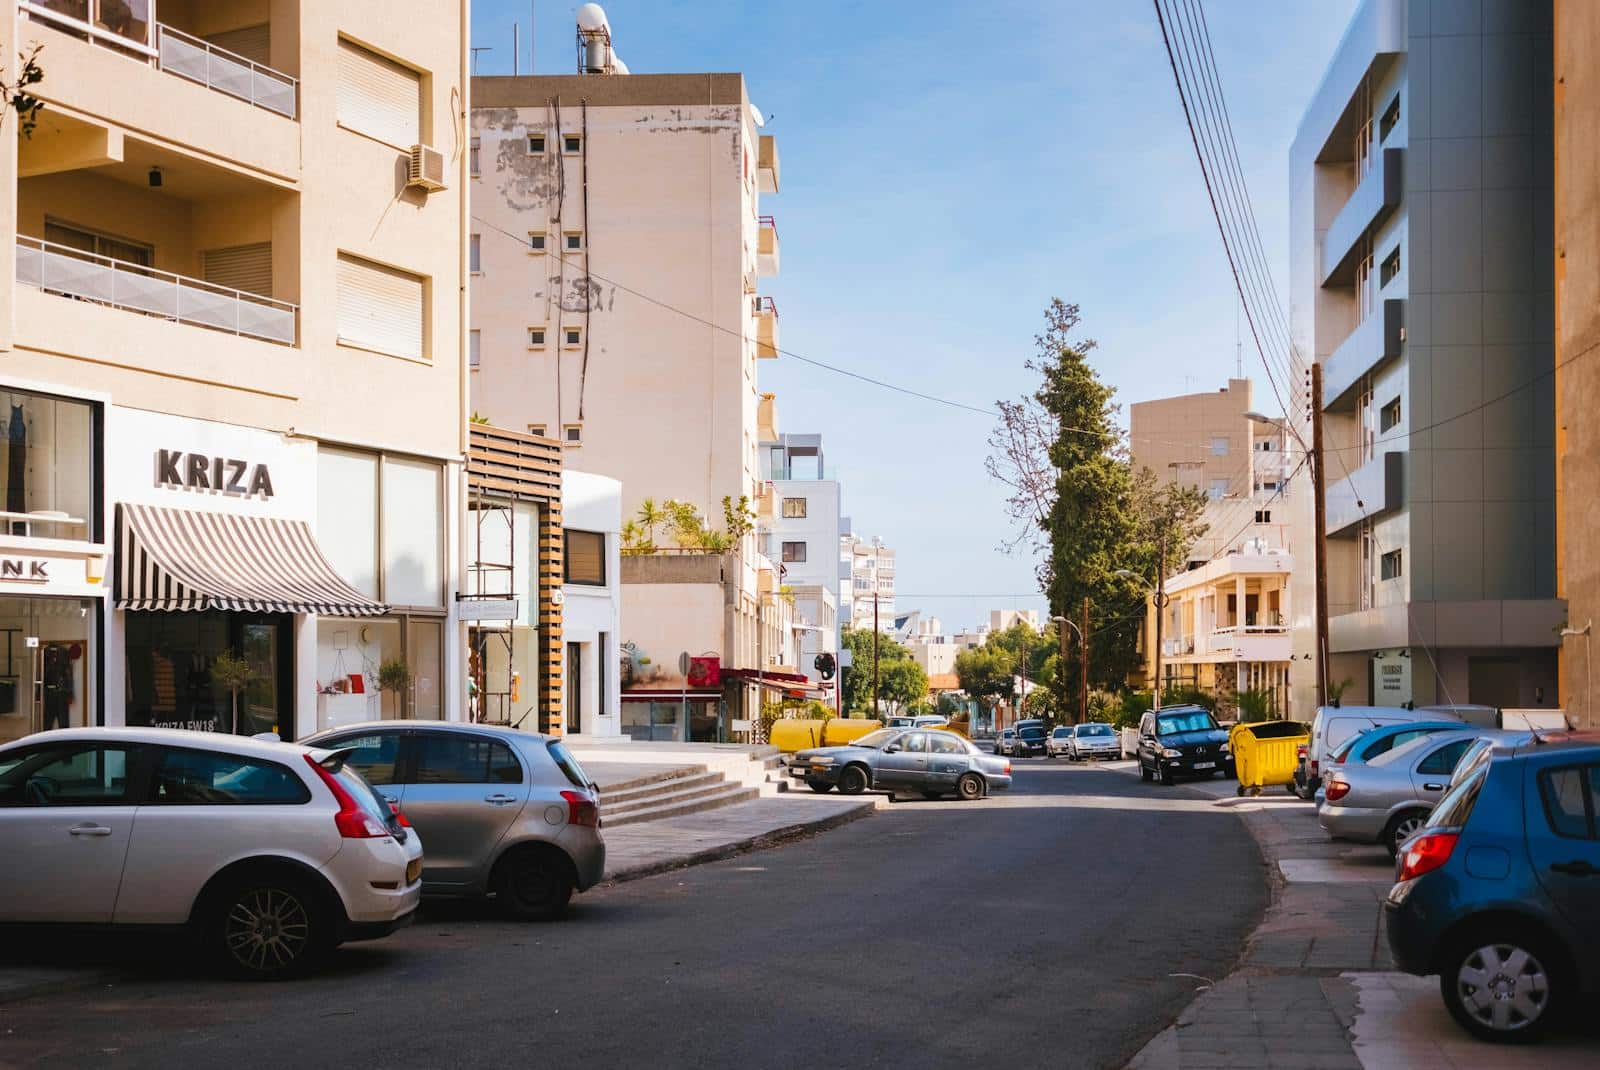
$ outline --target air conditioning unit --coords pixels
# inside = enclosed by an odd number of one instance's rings
[[[444,174],[444,158],[442,153],[429,146],[419,144],[410,147],[407,188],[418,188],[431,192],[445,189]]]

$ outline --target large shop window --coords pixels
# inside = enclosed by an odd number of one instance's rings
[[[93,726],[96,722],[93,698],[94,646],[97,603],[86,600],[46,597],[0,597],[0,744],[35,732],[56,728]]]
[[[80,540],[93,540],[96,531],[95,466],[96,407],[92,403],[9,389],[4,394],[4,429],[0,436],[0,449],[4,449],[4,463],[0,463],[0,506],[4,510],[5,531],[13,535]]]
[[[201,612],[138,612],[125,614],[127,660],[126,723],[131,726],[169,727],[246,735],[276,731],[284,739],[295,739],[292,658],[292,616],[288,614],[257,614],[212,610]],[[236,693],[225,687],[213,671],[224,652],[242,659],[248,668],[248,678]],[[298,726],[299,735],[309,733],[310,725]]]

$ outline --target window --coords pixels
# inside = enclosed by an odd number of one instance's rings
[[[1382,554],[1380,564],[1380,580],[1388,580],[1399,578],[1402,574],[1402,549],[1396,549]]]
[[[89,743],[73,743],[10,752],[0,757],[0,807],[23,807],[125,805],[128,801],[126,777],[129,748]]]
[[[470,142],[469,167],[469,172],[472,177],[478,177],[480,173],[481,138],[473,137]]]
[[[1270,510],[1257,510],[1255,513],[1255,523],[1262,524],[1271,523],[1271,514]]]
[[[901,750],[914,753],[925,753],[928,749],[928,733],[924,731],[912,731],[902,736],[898,742]]]
[[[339,55],[336,118],[339,125],[405,150],[424,141],[421,131],[422,101],[422,80],[417,72],[342,38],[339,42]]]
[[[1226,496],[1229,490],[1229,480],[1225,479],[1214,479],[1211,484],[1209,495],[1212,499],[1220,499]]]
[[[253,294],[270,297],[273,291],[272,276],[272,246],[269,241],[244,245],[206,250],[202,252],[202,274],[205,281],[214,285]]]
[[[543,155],[546,151],[546,137],[540,133],[536,135],[529,135],[527,140],[528,150],[529,154]]]
[[[1229,451],[1229,442],[1226,437],[1218,436],[1211,439],[1210,451],[1213,456],[1226,456]]]
[[[153,246],[143,243],[138,243],[115,237],[72,224],[65,223],[47,218],[44,227],[44,240],[81,252],[148,267],[154,263]]]
[[[592,586],[607,586],[605,533],[564,529],[564,583]]]
[[[1267,481],[1262,484],[1263,490],[1276,491],[1279,487],[1279,483],[1275,481]]]
[[[570,447],[582,446],[582,429],[581,425],[573,424],[571,425],[565,425],[563,429],[563,441]]]
[[[589,788],[591,782],[579,763],[566,746],[560,741],[553,740],[547,743],[547,751],[555,763],[572,785],[582,788]]]
[[[608,633],[601,632],[597,638],[597,686],[596,715],[605,716],[611,712],[608,707],[608,668],[609,662],[608,645]]]
[[[481,333],[477,328],[469,331],[469,366],[473,369],[479,369],[481,362]]]
[[[582,140],[580,135],[574,134],[563,135],[563,152],[569,154],[575,154],[582,151]]]
[[[1593,790],[1596,778],[1600,776],[1600,767],[1573,767],[1546,771],[1539,776],[1540,788],[1550,826],[1559,837],[1595,839]]]
[[[782,502],[782,517],[787,518],[807,518],[807,498],[793,498],[785,497]]]
[[[963,754],[967,753],[963,744],[953,736],[945,732],[939,732],[931,735],[931,752],[937,754]]]
[[[547,249],[547,234],[543,232],[529,232],[529,248],[532,253],[544,253]]]
[[[1397,124],[1400,117],[1400,104],[1399,95],[1397,92],[1379,119],[1379,139],[1380,143],[1384,142]]]
[[[781,550],[782,561],[786,563],[804,563],[807,559],[807,543],[803,541],[784,541]]]
[[[481,252],[481,235],[472,233],[469,238],[469,271],[474,274],[482,273]]]
[[[80,540],[96,539],[97,497],[93,491],[96,481],[96,405],[8,387],[5,405],[0,405],[0,488],[7,511],[35,514],[56,513],[63,519],[33,518],[0,523],[0,533]],[[16,658],[25,656],[17,637]]]
[[[569,327],[563,328],[563,343],[564,347],[569,349],[580,348],[582,344],[582,329],[579,327]]]
[[[496,740],[463,732],[423,732],[416,737],[416,774],[413,782],[420,784],[516,784],[522,781],[520,765],[508,746]]]
[[[310,793],[302,781],[287,768],[278,763],[204,751],[170,750],[162,754],[153,783],[153,801],[158,804],[177,805],[225,805],[302,804],[310,801]]]
[[[385,456],[382,465],[384,600],[396,605],[437,606],[444,605],[443,538],[443,505],[441,491],[441,466],[433,461]]]
[[[378,561],[378,456],[373,454],[318,447],[318,544],[340,575],[362,593],[373,598],[379,598]]]
[[[1399,274],[1401,266],[1401,252],[1398,245],[1385,257],[1380,266],[1380,287],[1386,286]]]
[[[1418,774],[1449,776],[1473,740],[1469,739],[1459,739],[1440,747],[1424,758],[1417,768]]]
[[[583,247],[582,232],[566,232],[564,236],[564,243],[566,251],[581,251]]]
[[[527,331],[527,347],[531,349],[545,349],[546,343],[547,329],[544,327],[529,327]]]
[[[538,437],[546,437],[546,426],[542,424],[530,424],[528,427],[528,434]]]
[[[381,732],[358,737],[344,738],[327,742],[324,746],[330,749],[354,748],[354,752],[347,759],[347,764],[355,769],[374,785],[391,785],[398,782],[399,769],[398,764],[400,737],[398,732]]]
[[[1394,428],[1402,421],[1401,398],[1397,397],[1384,405],[1380,413],[1380,432],[1386,432]]]
[[[423,359],[426,354],[424,339],[424,302],[426,283],[422,277],[346,254],[339,254],[336,273],[337,337],[339,342],[411,359]]]

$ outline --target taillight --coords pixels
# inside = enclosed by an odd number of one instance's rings
[[[361,807],[334,775],[320,764],[311,754],[304,757],[333,795],[340,808],[335,815],[335,823],[341,838],[357,839],[374,838],[388,838],[391,834],[387,827],[373,815]]]
[[[1342,752],[1334,756],[1334,761],[1339,764],[1343,764],[1345,763],[1348,752]]]
[[[1007,775],[1011,775],[1012,771],[1011,763],[1007,761],[1004,767],[1004,773]]]
[[[1297,759],[1305,759],[1308,755],[1308,748],[1306,744],[1298,744],[1296,748],[1296,755]]]
[[[412,824],[401,809],[398,803],[390,802],[389,807],[391,812],[399,826],[405,828],[413,828]]]
[[[1351,786],[1346,782],[1338,780],[1330,780],[1325,787],[1326,797],[1329,802],[1336,801],[1348,795]]]
[[[589,827],[599,827],[599,809],[597,803],[586,794],[569,790],[562,790],[561,795],[568,805],[568,824]]]
[[[1311,760],[1309,764],[1310,771],[1314,775],[1318,774],[1320,764],[1318,760]]]
[[[1426,833],[1411,840],[1403,852],[1397,881],[1402,882],[1415,878],[1441,867],[1448,861],[1460,835],[1451,831]]]

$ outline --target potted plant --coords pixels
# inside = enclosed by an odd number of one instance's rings
[[[411,685],[415,677],[403,659],[394,658],[382,662],[378,670],[377,685],[380,692],[393,692],[400,696],[397,700],[396,716],[402,715],[404,708],[404,693]]]
[[[230,730],[235,735],[238,731],[238,694],[254,679],[254,671],[246,659],[236,654],[231,650],[224,650],[216,658],[211,667],[211,676],[212,682],[230,693],[231,699],[232,722]]]
[[[1327,682],[1326,687],[1328,703],[1331,707],[1337,708],[1341,706],[1342,696],[1352,683],[1348,678],[1337,682]]]

